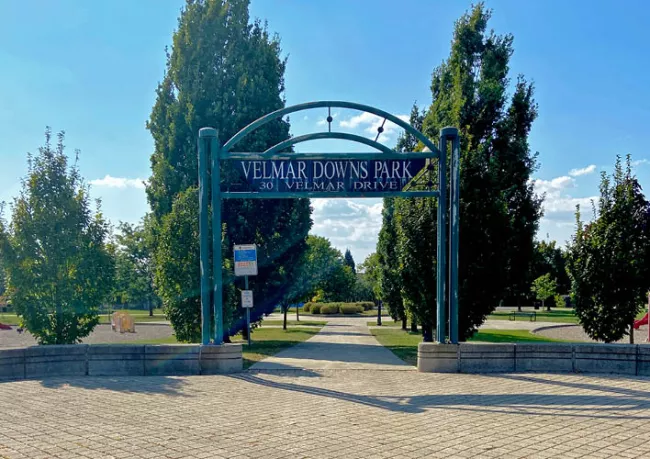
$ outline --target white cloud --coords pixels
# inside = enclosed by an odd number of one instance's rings
[[[303,118],[304,121],[307,121],[309,119],[308,115],[305,115]]]
[[[593,173],[596,169],[596,165],[592,164],[588,166],[580,169],[572,169],[569,173],[570,176],[574,177],[586,175]]]
[[[107,174],[104,178],[92,180],[89,183],[94,186],[99,187],[118,188],[122,189],[129,188],[145,189],[145,180],[138,178],[133,179],[121,177],[114,177]]]
[[[382,218],[381,214],[383,206],[381,199],[371,198],[367,199],[312,199],[314,225],[311,231],[315,234],[328,238],[333,245],[343,252],[346,248],[350,249],[356,262],[361,263],[371,253],[375,251],[378,234],[382,223]]]
[[[340,127],[353,130],[362,129],[367,133],[371,134],[373,137],[377,135],[378,131],[376,130],[383,124],[384,130],[379,138],[385,140],[392,137],[394,133],[401,129],[398,125],[388,120],[384,123],[384,118],[367,112],[364,112],[360,114],[339,122]],[[408,123],[409,119],[409,115],[395,115],[400,119]]]
[[[631,162],[631,164],[633,167],[637,167],[641,165],[650,164],[650,160],[646,159],[639,159],[641,160],[636,160]]]
[[[573,197],[566,191],[576,187],[575,181],[572,177],[566,176],[560,176],[550,180],[534,179],[533,184],[536,192],[541,195],[545,195],[543,206],[546,217],[552,216],[549,214],[564,213],[573,213],[577,204],[583,208],[591,205],[591,200],[598,198],[596,197]]]
[[[318,126],[324,126],[328,124],[326,118],[321,118],[323,119],[319,119],[316,124]],[[331,115],[334,121],[339,115],[339,112],[336,112],[332,114]]]

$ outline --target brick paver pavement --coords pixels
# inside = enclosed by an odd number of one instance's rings
[[[19,381],[0,384],[0,458],[346,458],[459,458],[476,457],[549,458],[608,457],[627,458],[650,457],[650,379],[575,375],[445,375],[398,371],[337,370],[333,371],[254,372],[225,376],[50,379],[43,381]]]

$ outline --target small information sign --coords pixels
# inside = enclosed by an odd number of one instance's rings
[[[251,290],[242,290],[241,293],[241,298],[242,308],[253,308],[253,291]]]
[[[258,274],[256,244],[248,244],[246,245],[235,245],[234,248],[235,276],[255,276]]]

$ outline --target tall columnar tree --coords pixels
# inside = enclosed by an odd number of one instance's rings
[[[579,207],[576,213],[577,228],[568,255],[568,268],[571,279],[576,313],[586,333],[594,339],[607,342],[617,341],[627,334],[636,315],[643,306],[650,286],[650,205],[643,194],[640,186],[631,169],[629,156],[625,169],[618,157],[612,178],[602,172],[598,205],[593,207],[594,221],[586,226],[581,220]]]
[[[350,267],[350,268],[356,275],[356,267],[355,262],[351,253],[349,249],[346,249],[344,256],[344,261],[346,266]]]
[[[174,328],[183,331],[181,340],[197,340],[200,336],[199,253],[195,238],[198,231],[198,213],[190,207],[196,203],[197,169],[196,140],[200,127],[211,126],[217,128],[219,142],[223,143],[252,120],[283,107],[285,61],[281,57],[279,39],[271,36],[261,23],[249,21],[248,0],[188,0],[178,22],[164,77],[157,90],[157,98],[147,125],[154,139],[155,150],[151,158],[152,172],[147,191],[152,213],[151,232],[156,244],[156,284]],[[252,319],[274,306],[292,278],[297,262],[305,248],[305,239],[311,226],[309,200],[271,200],[224,200],[222,238],[224,259],[232,258],[232,243],[256,243],[258,248],[259,275],[250,282],[257,300]],[[261,151],[289,137],[289,123],[285,120],[276,120],[256,130],[236,146],[238,151]],[[238,306],[230,272],[225,270],[224,309],[226,334],[232,334],[244,325],[243,314]],[[223,178],[233,172],[223,168]]]
[[[375,252],[367,256],[363,263],[360,266],[360,273],[358,273],[357,282],[366,285],[372,296],[360,295],[354,300],[359,301],[367,301],[371,299],[374,301],[378,301],[382,300],[381,281],[381,273],[380,258],[379,253]]]
[[[88,192],[76,165],[70,166],[64,150],[64,135],[60,132],[56,146],[51,144],[51,130],[45,132],[46,143],[34,157],[29,157],[28,176],[23,180],[20,195],[14,200],[11,222],[0,221],[0,248],[8,276],[7,289],[22,325],[42,344],[69,344],[78,342],[89,334],[99,321],[99,307],[109,296],[113,279],[114,263],[105,243],[109,227],[99,212],[93,211]]]
[[[449,58],[434,70],[431,84],[432,102],[423,121],[423,131],[430,139],[437,139],[444,126],[459,126],[461,139],[459,301],[459,329],[461,340],[471,336],[497,304],[508,294],[521,296],[529,292],[528,266],[533,255],[533,240],[541,213],[540,199],[534,194],[530,177],[536,165],[535,155],[530,152],[527,137],[537,113],[532,87],[521,75],[515,83],[513,93],[509,95],[508,63],[513,51],[513,37],[509,35],[500,36],[486,29],[491,13],[481,2],[457,21]],[[400,229],[400,256],[405,264],[405,302],[412,307],[425,327],[434,327],[436,296],[435,252],[437,201],[427,198],[399,199],[396,211]]]
[[[400,262],[398,258],[397,241],[397,229],[395,218],[394,198],[384,198],[383,202],[382,219],[382,225],[378,239],[377,251],[380,270],[380,275],[381,297],[386,305],[391,316],[396,321],[402,321],[402,328],[406,330],[406,324],[407,318],[402,296],[401,286],[402,284]]]

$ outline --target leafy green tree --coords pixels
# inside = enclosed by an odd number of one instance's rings
[[[115,284],[115,295],[118,303],[142,306],[146,305],[149,310],[149,315],[153,317],[153,310],[161,301],[154,291],[153,278],[153,261],[147,238],[147,234],[144,228],[144,224],[134,225],[122,221],[119,226],[119,232],[115,237],[117,245],[115,260],[116,267]]]
[[[379,267],[379,276],[381,292],[381,297],[386,305],[393,320],[402,322],[402,328],[406,330],[407,320],[406,311],[404,306],[401,289],[402,284],[400,262],[398,258],[397,239],[397,228],[395,220],[395,213],[394,198],[384,198],[383,202],[382,219],[382,226],[378,238],[377,252]]]
[[[555,296],[557,293],[557,284],[554,278],[551,277],[550,273],[547,273],[534,280],[530,290],[535,294],[538,300],[542,301],[542,307],[546,306],[545,305],[545,301],[550,298]],[[550,311],[550,304],[547,309]]]
[[[99,307],[110,293],[113,279],[114,265],[105,243],[109,228],[101,214],[92,210],[88,191],[75,164],[70,166],[64,150],[64,134],[60,132],[56,146],[51,145],[51,132],[48,127],[45,133],[45,144],[34,157],[29,157],[28,175],[23,181],[20,195],[14,199],[11,222],[0,221],[0,247],[8,278],[8,292],[22,325],[42,344],[68,344],[78,342],[89,334],[97,324]]]
[[[565,252],[562,248],[558,247],[556,241],[540,241],[535,243],[535,248],[533,261],[530,267],[530,278],[535,279],[549,272],[551,277],[556,280],[558,293],[565,294],[569,292],[571,288],[571,284],[566,267],[566,260],[567,256]]]
[[[423,131],[430,139],[437,139],[444,126],[459,126],[461,139],[459,294],[459,331],[461,341],[470,337],[503,297],[527,295],[529,290],[528,266],[533,256],[533,240],[541,213],[541,201],[534,193],[530,177],[536,166],[535,155],[530,152],[527,137],[537,113],[532,86],[520,75],[509,94],[508,63],[513,52],[512,35],[499,36],[487,29],[491,12],[481,2],[457,21],[449,58],[433,71],[431,88],[433,101],[423,121]],[[399,238],[400,259],[403,265],[404,299],[423,327],[425,341],[431,338],[431,329],[435,328],[436,276],[437,200],[429,198],[398,199],[396,204]]]
[[[333,247],[328,239],[320,236],[311,235],[307,236],[307,249],[303,255],[294,281],[286,288],[282,303],[289,304],[305,301],[347,301],[352,297],[355,283],[355,276],[349,266],[345,265],[344,259],[340,251]]]
[[[381,292],[381,267],[379,261],[379,254],[376,252],[369,254],[359,267],[359,272],[357,274],[357,285],[364,285],[363,294],[358,294],[354,301],[367,301],[370,299],[376,303],[382,299]],[[356,290],[361,290],[358,286]]]
[[[192,341],[200,338],[200,284],[197,212],[188,207],[194,203],[198,180],[196,141],[199,128],[207,126],[215,127],[222,143],[256,118],[283,107],[285,61],[281,57],[279,39],[271,36],[259,22],[249,23],[248,0],[188,0],[180,16],[171,51],[168,55],[165,75],[157,90],[157,97],[147,126],[154,140],[155,150],[151,158],[152,174],[146,191],[152,212],[151,237],[155,242],[156,285],[180,340]],[[257,243],[259,275],[250,281],[258,300],[251,314],[252,321],[274,308],[282,295],[282,291],[291,280],[305,246],[305,239],[311,226],[309,200],[224,200],[223,205],[222,243],[224,260],[232,259],[232,243]],[[236,146],[239,151],[261,151],[289,137],[288,120],[276,120],[256,130]],[[224,299],[225,339],[243,328],[245,314],[239,306],[232,275],[224,266]],[[223,181],[230,179],[233,172],[222,163]]]
[[[346,249],[344,256],[344,261],[346,266],[350,267],[350,268],[356,275],[356,267],[355,262],[351,253],[349,249]]]
[[[650,207],[632,170],[629,156],[624,170],[619,156],[611,179],[603,172],[601,176],[600,195],[597,208],[594,204],[594,221],[586,226],[582,221],[579,207],[576,213],[577,228],[568,253],[568,268],[572,283],[576,314],[586,333],[593,339],[606,342],[618,341],[628,333],[635,317],[643,306],[650,284]]]

